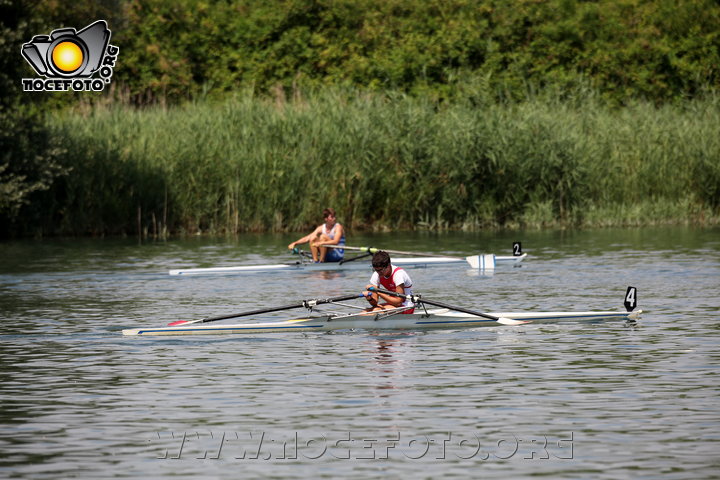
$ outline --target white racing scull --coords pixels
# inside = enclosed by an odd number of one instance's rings
[[[328,271],[354,269],[370,269],[368,257],[380,249],[369,247],[344,247],[345,249],[365,252],[364,254],[337,262],[314,263],[304,258],[298,261],[278,264],[229,266],[219,267],[173,269],[169,270],[169,275],[186,275],[238,274],[247,273],[282,271]],[[527,253],[522,253],[517,241],[513,246],[513,255],[499,256],[492,254],[481,254],[462,257],[435,254],[404,252],[385,250],[389,253],[403,255],[420,255],[411,257],[393,257],[392,264],[399,266],[421,268],[446,265],[465,265],[478,270],[492,270],[501,265],[514,266],[518,265],[527,257]],[[338,248],[342,247],[332,246]]]
[[[404,308],[375,312],[345,313],[316,311],[317,304],[337,304],[347,306],[338,302],[362,296],[354,295],[323,300],[307,300],[297,304],[198,320],[173,322],[169,326],[125,329],[121,333],[130,336],[166,335],[231,334],[255,334],[285,332],[304,332],[354,329],[377,330],[406,330],[452,328],[470,328],[491,326],[610,320],[620,320],[633,321],[640,317],[642,310],[634,311],[637,300],[635,287],[628,287],[625,299],[626,311],[542,312],[500,312],[482,313],[422,298],[413,294],[412,299],[416,304],[416,313],[404,314]],[[206,325],[204,323],[231,318],[305,307],[311,312],[305,317],[276,322]],[[448,308],[427,310],[425,304]]]

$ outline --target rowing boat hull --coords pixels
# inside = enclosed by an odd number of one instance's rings
[[[304,318],[278,322],[212,325],[198,324],[183,326],[151,328],[127,329],[122,331],[123,335],[133,336],[162,335],[236,334],[255,334],[289,332],[317,332],[352,329],[379,330],[406,330],[452,328],[469,328],[493,326],[499,326],[498,322],[484,318],[443,309],[421,313],[395,315],[378,318],[374,315],[356,314],[333,318],[326,317]],[[643,311],[639,310],[634,312],[538,312],[534,313],[514,312],[496,312],[489,315],[522,321],[531,324],[586,321],[617,320],[636,320]]]
[[[326,271],[356,269],[363,269],[370,270],[371,266],[367,261],[356,261],[341,263],[310,263],[298,262],[282,264],[237,266],[204,268],[174,269],[169,271],[169,275],[199,275],[222,274],[235,274],[280,271]],[[469,260],[452,257],[412,257],[408,258],[396,257],[391,261],[394,265],[407,267],[422,268],[445,265],[468,265]],[[482,269],[492,269],[497,265],[516,265],[521,263],[528,254],[524,254],[517,256],[478,255],[467,258],[473,260],[474,268]]]

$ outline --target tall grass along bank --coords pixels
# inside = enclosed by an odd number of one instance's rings
[[[717,223],[720,203],[720,99],[711,93],[701,100],[659,107],[640,102],[615,111],[594,101],[592,95],[562,100],[547,95],[519,103],[460,101],[439,107],[436,103],[412,97],[348,92],[335,89],[287,101],[282,97],[266,100],[247,93],[222,103],[195,103],[175,108],[135,109],[127,107],[96,107],[83,112],[53,113],[46,122],[64,148],[63,165],[72,170],[33,204],[24,230],[45,233],[81,234],[191,232],[237,232],[251,230],[297,230],[317,223],[323,207],[334,206],[343,222],[351,228],[459,228],[631,225],[666,223]]]

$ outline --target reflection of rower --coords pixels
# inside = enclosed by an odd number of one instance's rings
[[[363,295],[365,295],[372,308],[367,311],[379,311],[387,309],[393,309],[402,307],[407,309],[401,313],[410,314],[414,312],[414,304],[411,298],[413,283],[406,271],[403,269],[392,265],[389,254],[384,251],[379,251],[373,255],[372,264],[374,271]],[[379,291],[375,288],[380,286],[388,291],[397,293],[405,297],[394,296]],[[386,303],[378,304],[378,300],[382,300]]]
[[[398,366],[399,359],[394,356],[395,352],[395,341],[379,340],[376,349],[376,353],[373,357],[375,361],[370,363],[370,368],[378,373],[372,376],[377,382],[376,389],[381,392],[377,396],[384,397],[389,397],[389,393],[381,393],[385,390],[393,390],[397,389],[396,379],[402,376],[398,372]]]
[[[324,223],[320,225],[311,233],[288,245],[288,249],[292,250],[299,244],[309,243],[314,262],[338,262],[342,260],[344,255],[344,249],[336,247],[345,245],[345,234],[342,225],[336,222],[336,214],[334,209],[330,208],[326,208],[323,212]],[[329,250],[326,245],[336,246]]]

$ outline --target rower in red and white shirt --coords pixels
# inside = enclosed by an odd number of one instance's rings
[[[387,290],[399,293],[405,295],[412,295],[412,281],[406,271],[402,268],[396,267],[392,265],[389,254],[384,251],[380,251],[374,254],[372,261],[374,272],[370,280],[370,284],[366,286],[365,295],[371,306],[367,311],[377,311],[387,309],[392,309],[402,307],[410,307],[401,313],[409,314],[414,312],[414,303],[409,299],[402,298],[375,291],[371,292],[366,289],[372,287],[381,287]],[[385,303],[377,303],[381,301]]]

